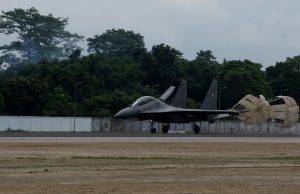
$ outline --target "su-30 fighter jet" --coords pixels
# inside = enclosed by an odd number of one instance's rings
[[[217,80],[213,80],[208,91],[200,109],[189,109],[185,108],[186,98],[186,82],[184,79],[174,95],[175,86],[170,87],[159,97],[161,98],[157,98],[150,96],[144,96],[139,98],[135,101],[129,106],[121,110],[113,116],[114,118],[123,119],[128,119],[135,118],[139,120],[151,120],[151,121],[163,123],[162,132],[167,134],[170,127],[170,123],[194,123],[193,128],[195,134],[199,134],[201,128],[194,122],[202,121],[206,120],[210,122],[214,122],[215,120],[234,115],[238,115],[240,111],[234,110],[217,110],[218,86]],[[152,127],[151,130],[152,133],[156,133],[156,129]]]

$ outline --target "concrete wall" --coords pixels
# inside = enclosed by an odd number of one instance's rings
[[[271,121],[264,123],[259,124],[247,125],[237,120],[220,120],[213,123],[209,123],[205,121],[195,123],[201,127],[201,133],[263,133],[286,134],[300,134],[300,122],[296,123],[293,127],[289,128],[282,128],[280,123],[276,123]],[[150,132],[151,125],[151,121],[130,121],[116,120],[112,120],[112,126],[111,130],[120,132],[124,131],[133,132]],[[187,124],[170,124],[170,128],[169,132],[174,133],[181,133],[185,132],[189,133],[193,133],[193,126],[192,122]],[[154,123],[154,125],[158,130],[158,132],[161,132],[162,125],[159,123]]]
[[[84,132],[90,132],[92,127],[92,118],[78,117],[75,118],[71,117],[45,117],[23,116],[0,116],[0,131],[11,130],[19,130],[39,132],[50,132],[48,131],[63,132],[77,131]]]
[[[22,116],[0,116],[0,131],[13,130],[21,130],[35,132],[70,132],[74,131],[74,120],[75,122],[75,132],[109,132],[111,131],[116,132],[150,132],[151,122],[149,121],[121,120],[113,119],[108,117],[106,118],[76,117],[75,119],[72,117],[44,117]],[[288,129],[282,128],[280,124],[271,121],[261,124],[247,125],[237,120],[221,120],[210,124],[207,122],[197,122],[201,129],[201,133],[263,133],[286,134],[300,134],[300,122]],[[187,124],[170,124],[170,133],[193,133],[193,126],[192,122]],[[163,126],[159,123],[153,123],[160,133]]]

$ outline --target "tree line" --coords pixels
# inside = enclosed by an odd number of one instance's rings
[[[284,62],[279,62],[263,70],[262,65],[248,60],[225,60],[221,63],[217,62],[211,50],[200,50],[196,55],[195,59],[189,60],[184,58],[179,50],[163,43],[153,46],[150,51],[145,48],[144,37],[140,34],[130,30],[120,29],[110,29],[103,33],[87,39],[89,55],[81,56],[82,49],[78,45],[85,37],[66,31],[65,28],[68,23],[68,19],[46,15],[41,15],[34,7],[27,10],[20,9],[4,12],[0,16],[0,34],[8,36],[12,35],[17,36],[17,40],[5,45],[0,45],[0,64],[6,63],[11,65],[5,70],[0,70],[0,114],[7,115],[36,115],[59,116],[74,116],[74,109],[77,116],[111,116],[121,108],[131,103],[135,99],[142,95],[151,95],[158,96],[171,85],[178,85],[182,79],[186,79],[188,83],[188,108],[199,108],[202,101],[212,79],[215,78],[219,80],[221,105],[222,109],[230,108],[246,94],[258,95],[262,94],[268,98],[278,95],[288,95],[293,97],[300,103],[300,56],[289,58]]]

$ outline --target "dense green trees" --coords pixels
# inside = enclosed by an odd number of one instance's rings
[[[9,77],[3,80],[0,84],[1,88],[1,92],[4,98],[5,104],[5,113],[9,115],[40,115],[41,111],[44,106],[46,102],[47,88],[47,83],[38,79],[31,77],[15,76],[17,77]]]
[[[49,93],[46,105],[45,106],[43,109],[42,113],[43,115],[52,116],[60,115],[61,116],[69,116],[71,115],[73,111],[72,100],[70,96],[60,87],[56,87]]]
[[[261,70],[262,66],[260,64],[254,63],[248,60],[241,61],[224,61],[221,67],[220,82],[220,88],[222,103],[223,108],[231,106],[247,94],[252,94],[257,96],[261,94],[268,98],[272,97],[272,91],[266,77],[265,73]]]
[[[142,94],[136,92],[132,93],[124,92],[120,90],[116,89],[114,91],[100,95],[96,96],[92,96],[91,98],[87,99],[83,102],[83,114],[85,115],[98,116],[105,117],[114,115],[120,108],[130,104],[131,103]]]
[[[64,18],[55,18],[50,14],[45,16],[40,14],[37,9],[31,8],[26,10],[20,9],[14,9],[13,11],[3,12],[0,16],[0,33],[7,35],[17,35],[17,41],[14,41],[7,45],[1,46],[2,55],[0,59],[1,64],[4,61],[11,64],[20,63],[36,63],[43,59],[56,59],[69,56],[74,50],[79,49],[76,43],[84,38],[76,34],[72,34],[64,29],[68,23],[68,19]]]
[[[180,77],[179,64],[178,62],[182,56],[182,53],[174,48],[167,45],[161,44],[159,45],[153,46],[150,52],[145,51],[140,52],[139,56],[136,55],[137,58],[142,67],[142,69],[145,73],[145,79],[144,84],[151,87],[158,86],[161,90],[167,88],[173,82]]]
[[[295,98],[298,103],[300,103],[300,55],[292,58],[287,58],[285,62],[277,62],[275,66],[271,66],[267,68],[266,69],[266,74],[269,81],[270,79],[271,86],[273,91],[275,95],[289,95]]]
[[[184,76],[185,78],[188,82],[188,96],[197,101],[201,103],[204,98],[207,90],[213,78],[218,79],[219,77],[220,68],[220,64],[217,63],[211,51],[208,50],[206,51],[201,50],[201,51],[197,53],[197,55],[196,59],[186,63],[180,62],[183,64],[184,72]]]
[[[91,53],[100,53],[115,57],[131,57],[136,49],[141,49],[145,46],[143,38],[144,37],[139,34],[137,34],[132,31],[126,31],[123,29],[111,29],[113,30],[108,30],[104,33],[100,35],[95,35],[94,38],[89,38],[87,39],[88,43],[88,52]]]
[[[9,115],[48,115],[71,116],[73,112],[75,82],[80,83],[76,85],[77,110],[75,115],[82,116],[112,116],[116,111],[125,106],[141,95],[152,95],[152,84],[160,85],[153,88],[154,95],[159,96],[169,85],[176,84],[183,78],[188,80],[188,103],[190,107],[197,108],[202,101],[212,79],[217,78],[220,82],[222,108],[229,108],[245,95],[249,93],[256,95],[262,94],[270,98],[273,94],[266,75],[261,65],[248,60],[240,61],[225,61],[221,64],[216,62],[212,53],[207,57],[202,57],[207,51],[199,52],[197,57],[190,61],[183,59],[180,52],[170,46],[161,44],[153,47],[151,51],[143,51],[139,57],[132,60],[116,58],[99,54],[93,54],[86,56],[74,58],[60,62],[56,61],[51,62],[43,61],[37,64],[20,65],[11,67],[0,75],[0,92],[3,96],[5,105],[4,112]],[[286,69],[286,73],[277,70],[281,68],[281,63],[267,69],[267,74],[272,83],[278,82],[276,77],[283,77],[287,88],[291,91],[286,91],[285,95],[297,95],[299,80],[289,78],[298,76],[299,70],[297,65],[291,59],[287,60],[291,65],[290,70]],[[294,86],[295,90],[290,89]],[[292,91],[296,93],[287,93]]]
[[[200,50],[194,60],[188,60],[182,57],[182,52],[168,45],[160,44],[153,46],[150,51],[145,48],[143,36],[138,33],[121,29],[108,30],[104,33],[87,39],[89,56],[81,56],[81,49],[76,45],[83,37],[64,30],[69,21],[64,18],[55,18],[51,14],[46,16],[40,14],[34,7],[28,10],[18,9],[1,13],[0,18],[0,33],[8,35],[17,34],[17,40],[8,45],[0,45],[0,64],[5,61],[11,64],[19,63],[23,65],[12,65],[6,70],[0,70],[0,114],[15,115],[34,115],[67,116],[73,115],[74,92],[76,87],[76,116],[112,116],[116,111],[125,106],[141,95],[151,95],[158,96],[171,85],[179,84],[181,79],[186,79],[188,83],[188,107],[199,108],[213,77],[219,80],[222,108],[231,108],[240,98],[249,93],[256,95],[262,94],[269,98],[275,95],[290,95],[300,102],[300,56],[293,57],[267,68],[265,73],[261,65],[247,60],[241,61],[235,60],[218,63],[211,50]]]
[[[143,94],[150,94],[149,89],[142,85],[144,74],[140,65],[131,60],[126,62],[95,54],[75,59],[75,60],[70,59],[62,62],[55,61],[51,62],[43,61],[37,64],[11,66],[0,78],[0,91],[4,96],[6,107],[5,114],[32,115],[55,115],[70,116],[73,114],[74,88],[75,82],[82,84],[77,84],[77,93],[76,97],[78,106],[76,115],[83,116],[108,116],[113,114],[119,107],[130,104],[136,98]],[[33,93],[31,90],[38,89],[39,85],[29,84],[24,84],[32,80],[36,80],[45,86],[44,90],[40,94],[36,94],[34,97],[43,99],[33,99],[33,96],[29,97],[36,101],[36,105],[32,105],[34,102],[26,102],[26,106],[30,104],[33,106],[38,106],[35,112],[27,108],[18,108],[19,105],[23,104],[26,96]],[[14,93],[16,97],[11,96]],[[27,94],[21,96],[19,94]],[[22,85],[17,87],[17,84]]]

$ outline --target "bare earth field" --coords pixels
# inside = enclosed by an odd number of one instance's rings
[[[147,142],[121,142],[61,142],[4,142],[0,141],[0,193],[169,193],[300,193],[300,143],[252,142]]]

